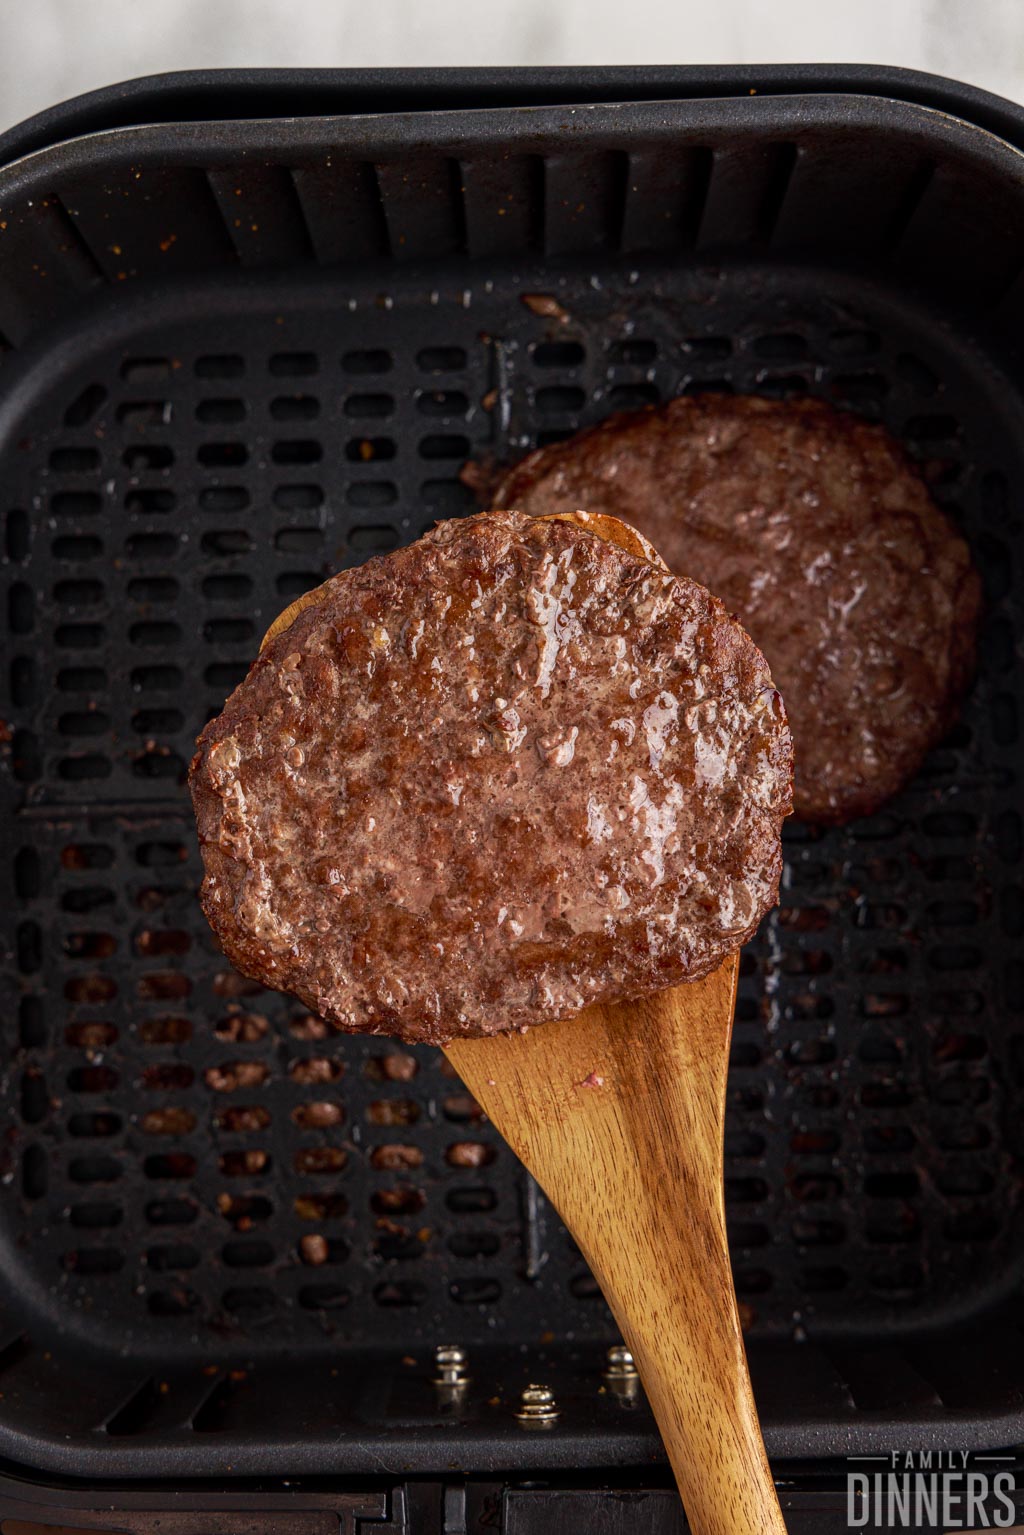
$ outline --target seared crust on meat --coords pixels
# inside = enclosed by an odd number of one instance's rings
[[[495,504],[538,514],[578,508],[615,515],[635,525],[657,548],[672,570],[703,583],[726,603],[763,651],[785,700],[795,745],[795,814],[813,823],[837,823],[869,814],[914,776],[927,753],[953,725],[974,670],[981,587],[965,542],[932,498],[906,453],[882,427],[813,399],[780,403],[759,398],[705,395],[677,399],[663,407],[616,415],[564,442],[534,452],[508,473],[494,495]]]
[[[569,523],[498,512],[442,524],[416,543],[339,576],[263,652],[199,741],[190,781],[205,866],[202,906],[234,966],[268,985],[293,993],[338,1027],[430,1041],[508,1030],[574,1014],[591,1002],[638,995],[706,974],[749,937],[778,896],[781,821],[790,809],[791,749],[784,711],[761,653],[709,592]]]

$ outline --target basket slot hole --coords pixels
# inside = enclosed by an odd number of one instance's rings
[[[129,400],[117,406],[116,419],[119,424],[138,429],[156,425],[170,425],[173,418],[173,409],[171,401],[164,399]]]
[[[183,684],[184,676],[180,668],[174,665],[156,665],[152,664],[134,668],[131,673],[131,685],[134,691],[170,691],[178,688]]]
[[[445,1159],[449,1166],[464,1168],[478,1168],[490,1165],[495,1160],[496,1152],[494,1147],[481,1142],[471,1141],[460,1141],[449,1144],[445,1153]]]
[[[617,384],[608,391],[607,402],[610,410],[615,411],[633,410],[658,405],[661,399],[661,392],[658,386],[652,383]]]
[[[387,1144],[372,1148],[370,1155],[371,1166],[377,1171],[407,1171],[419,1168],[423,1162],[423,1151],[415,1145]]]
[[[455,418],[468,416],[470,406],[469,396],[462,390],[438,390],[420,393],[417,398],[417,407],[420,413],[427,417]]]
[[[141,1118],[140,1126],[143,1133],[149,1135],[183,1136],[193,1132],[197,1123],[197,1116],[192,1110],[182,1107],[170,1106],[147,1111]]]
[[[221,998],[232,998],[251,997],[261,995],[265,989],[258,982],[233,969],[215,973],[212,985],[214,995]]]
[[[448,1240],[447,1248],[456,1257],[465,1259],[480,1258],[494,1258],[498,1253],[501,1246],[500,1238],[493,1232],[470,1231],[453,1234]]]
[[[568,370],[582,366],[585,360],[585,349],[579,342],[541,342],[532,347],[532,361],[537,368]],[[623,344],[612,344],[609,350],[609,360],[624,362],[630,360],[623,356],[615,355],[623,350]],[[637,346],[649,345],[653,347],[653,343],[632,343]],[[657,351],[653,349],[650,360],[653,361]]]
[[[146,1251],[146,1264],[153,1273],[163,1273],[175,1271],[186,1271],[196,1267],[200,1261],[200,1255],[197,1249],[185,1243],[155,1245]]]
[[[221,1154],[218,1163],[222,1175],[226,1177],[247,1177],[264,1175],[271,1170],[272,1163],[269,1154],[263,1150],[255,1148],[244,1150],[232,1150]]]
[[[315,396],[296,394],[278,396],[270,402],[270,414],[272,419],[279,422],[312,421],[320,416],[320,402]]]
[[[724,1152],[728,1158],[757,1158],[764,1154],[765,1140],[761,1134],[750,1130],[730,1130],[725,1133]]]
[[[340,1219],[348,1213],[349,1205],[348,1197],[339,1192],[317,1193],[313,1192],[296,1196],[293,1203],[294,1212],[299,1219],[310,1221],[326,1221]]]
[[[921,1231],[920,1220],[916,1211],[904,1204],[895,1212],[883,1215],[870,1215],[865,1222],[865,1236],[868,1242],[878,1245],[898,1245],[916,1242],[920,1239]]]
[[[905,1199],[915,1197],[920,1191],[920,1185],[917,1173],[910,1168],[902,1171],[870,1173],[864,1178],[864,1192],[867,1197],[883,1199]]]
[[[165,357],[141,357],[127,359],[121,364],[120,375],[123,380],[130,383],[147,383],[161,381],[171,376],[172,368],[170,360]]]
[[[278,530],[274,538],[274,546],[279,552],[304,554],[321,552],[324,541],[324,531],[317,527],[292,527]]]
[[[289,1062],[288,1073],[292,1081],[300,1085],[320,1085],[338,1080],[344,1074],[345,1066],[341,1060],[319,1056],[295,1060]]]
[[[97,973],[91,973],[72,977],[65,982],[64,995],[68,1001],[90,1004],[106,1002],[112,1000],[118,993],[117,983],[113,978]],[[104,891],[100,893],[105,897],[109,894]]]
[[[24,1049],[37,1049],[45,1047],[48,1041],[45,1016],[42,1000],[37,996],[27,995],[21,998],[18,1009],[19,1029],[19,1041]]]
[[[421,482],[420,491],[425,507],[442,515],[455,516],[465,511],[472,510],[475,506],[474,494],[471,488],[458,479],[447,479],[433,478]]]
[[[442,1111],[445,1119],[455,1123],[477,1123],[485,1117],[484,1112],[480,1106],[470,1094],[456,1094],[445,1098],[442,1103]]]
[[[408,1185],[400,1185],[394,1187],[377,1190],[371,1197],[371,1208],[376,1214],[387,1216],[398,1214],[406,1215],[416,1213],[425,1207],[426,1197],[421,1189]]]
[[[104,1065],[77,1066],[68,1073],[67,1084],[70,1091],[81,1094],[104,1093],[113,1090],[119,1082],[119,1074],[114,1068]]]
[[[217,1038],[228,1042],[254,1043],[264,1038],[269,1031],[269,1020],[262,1014],[238,1010],[230,1013],[217,1022],[214,1031]]]
[[[196,455],[198,463],[205,468],[232,468],[244,465],[249,459],[248,449],[244,443],[237,441],[219,441],[200,445]]]
[[[73,1157],[69,1163],[68,1174],[73,1182],[81,1184],[103,1184],[117,1182],[122,1176],[122,1166],[114,1158],[101,1156]]]
[[[146,1220],[151,1224],[158,1227],[185,1225],[194,1223],[198,1218],[200,1208],[190,1199],[170,1199],[151,1200],[147,1205],[145,1211]]]
[[[345,1112],[341,1105],[322,1099],[311,1104],[296,1104],[292,1111],[292,1121],[302,1130],[332,1130],[337,1125],[344,1124]]]
[[[325,499],[322,487],[312,483],[289,483],[275,487],[272,494],[273,504],[280,509],[289,511],[302,510],[310,510],[320,507]]]
[[[122,462],[131,474],[168,470],[174,464],[174,449],[168,444],[133,444],[125,449],[122,454]]]
[[[205,424],[234,424],[243,421],[248,411],[245,402],[239,398],[218,397],[201,400],[197,405],[195,414],[198,421]]]
[[[52,542],[51,547],[54,559],[76,563],[101,556],[104,551],[104,544],[100,537],[93,535],[66,535],[55,537]]]
[[[58,764],[58,777],[67,782],[81,782],[106,778],[112,773],[112,765],[107,757],[94,753],[85,753],[62,758]]]
[[[374,1287],[373,1296],[375,1303],[384,1308],[414,1308],[420,1306],[425,1302],[428,1292],[425,1284],[411,1280],[396,1280],[378,1284]]]
[[[580,387],[568,385],[550,385],[536,390],[534,394],[534,407],[542,415],[548,414],[576,413],[583,409],[587,400],[586,392]],[[434,456],[455,456],[449,454]],[[469,449],[467,440],[467,454]]]
[[[255,1133],[268,1127],[271,1121],[270,1111],[264,1105],[232,1105],[221,1110],[217,1115],[216,1122],[219,1128],[230,1133],[243,1134]]]
[[[279,596],[293,598],[313,589],[322,582],[322,574],[315,572],[285,572],[278,575],[275,579],[275,590]]]
[[[171,1061],[146,1066],[143,1070],[141,1082],[144,1089],[150,1091],[176,1091],[185,1090],[192,1086],[195,1078],[194,1068],[188,1062]]]
[[[391,371],[393,364],[393,356],[389,351],[382,349],[355,349],[345,353],[342,358],[342,366],[345,371],[356,375],[385,373]]]
[[[186,1018],[169,1016],[142,1020],[139,1024],[138,1031],[141,1042],[148,1045],[185,1044],[192,1038],[192,1022]]]
[[[252,593],[253,585],[252,577],[239,573],[220,573],[203,578],[201,589],[205,598],[215,600],[230,600],[247,598]]]
[[[307,377],[315,375],[319,370],[319,361],[315,353],[306,351],[276,353],[270,357],[268,366],[271,375],[281,377]]]
[[[115,1025],[105,1022],[85,1022],[68,1024],[65,1030],[65,1040],[69,1047],[90,1050],[99,1050],[107,1048],[118,1039],[118,1031]]]
[[[192,982],[189,976],[173,971],[154,971],[139,978],[136,984],[136,994],[142,1000],[179,1000],[191,994]]]
[[[366,1118],[373,1125],[390,1127],[411,1125],[417,1122],[421,1113],[420,1105],[413,1099],[378,1099],[369,1104],[366,1111]]]
[[[125,1263],[125,1253],[109,1248],[74,1249],[65,1253],[62,1260],[62,1265],[66,1271],[85,1277],[92,1277],[119,1272]]]
[[[102,1111],[75,1113],[70,1116],[67,1122],[68,1133],[75,1138],[109,1138],[120,1133],[123,1127],[122,1117],[113,1111]]]
[[[34,1145],[26,1148],[22,1156],[21,1167],[21,1186],[23,1197],[32,1201],[43,1198],[47,1194],[49,1173],[47,1155],[42,1147]]]
[[[319,463],[323,456],[323,446],[314,439],[291,439],[274,442],[271,455],[273,463],[284,466],[301,465]]]
[[[99,514],[103,508],[103,501],[100,493],[92,491],[77,490],[54,493],[50,499],[50,510],[53,516],[73,518],[84,516],[88,517]]]
[[[175,621],[143,621],[133,624],[129,631],[129,638],[132,645],[147,646],[179,646],[183,634],[180,627]]]
[[[180,590],[180,583],[174,577],[162,577],[149,576],[134,578],[128,582],[127,595],[130,600],[138,603],[171,602],[178,598]]]
[[[147,1308],[152,1316],[166,1318],[187,1316],[199,1309],[200,1303],[198,1295],[187,1286],[181,1285],[170,1291],[159,1291],[151,1293],[147,1298]]]
[[[388,437],[363,437],[350,439],[346,444],[345,455],[348,462],[357,463],[382,462],[393,460],[397,452],[396,442]]]
[[[275,1255],[273,1245],[265,1240],[251,1240],[239,1239],[225,1243],[221,1253],[223,1261],[227,1267],[244,1268],[265,1267],[273,1262]]]
[[[501,1299],[502,1289],[500,1282],[494,1278],[476,1277],[454,1279],[449,1286],[449,1292],[455,1303],[467,1305],[493,1305]]]
[[[194,372],[196,377],[207,379],[233,379],[243,377],[246,371],[244,359],[238,354],[207,354],[195,359]]]
[[[249,554],[255,546],[251,534],[241,529],[212,530],[203,534],[201,541],[202,553],[220,557],[227,557]]]
[[[123,1209],[119,1204],[109,1201],[97,1201],[73,1206],[69,1213],[70,1225],[80,1229],[111,1229],[120,1225],[123,1219]]]
[[[251,640],[255,632],[255,627],[252,620],[245,618],[220,618],[208,620],[203,626],[203,637],[208,644],[238,644]]]
[[[174,510],[177,504],[177,496],[170,489],[137,488],[125,495],[125,510],[131,515],[165,514]],[[158,557],[162,548],[173,554],[177,549],[179,540],[177,535],[167,534],[140,533],[128,538],[127,545],[137,557]]]
[[[273,1204],[265,1194],[217,1194],[216,1199],[216,1211],[240,1231],[248,1231],[256,1220],[269,1220],[273,1213]]]
[[[456,346],[435,346],[421,349],[417,354],[416,361],[421,371],[435,373],[460,371],[466,368],[468,361],[466,349]]]
[[[1000,1220],[993,1212],[982,1210],[971,1210],[958,1213],[949,1217],[944,1226],[945,1233],[952,1241],[973,1243],[993,1241],[1000,1233],[1002,1228]]]
[[[249,507],[251,498],[248,490],[243,487],[218,485],[202,489],[199,494],[199,503],[202,510],[216,512],[229,512],[245,510]]]
[[[269,1068],[264,1062],[248,1060],[236,1060],[226,1062],[207,1068],[204,1073],[204,1082],[213,1092],[228,1093],[263,1085],[269,1079]]]
[[[394,414],[395,400],[393,395],[386,393],[367,393],[349,394],[344,403],[344,414],[349,418],[385,419]]]
[[[295,1172],[301,1175],[324,1175],[342,1171],[347,1163],[347,1153],[342,1147],[326,1146],[298,1148],[293,1154],[293,1167]]]
[[[799,1202],[822,1202],[840,1198],[843,1191],[842,1183],[839,1177],[829,1174],[798,1174],[789,1180],[789,1188],[793,1198]]]
[[[248,665],[245,661],[213,663],[204,669],[204,682],[222,694],[231,691],[244,679],[248,672]]]
[[[397,547],[400,541],[399,534],[393,527],[387,525],[360,526],[351,530],[348,539],[349,548],[357,554],[369,554],[386,552]]]
[[[143,1161],[143,1171],[146,1178],[153,1180],[183,1180],[195,1178],[197,1169],[197,1159],[190,1154],[182,1152],[149,1155]]]
[[[497,1206],[497,1196],[493,1189],[485,1187],[465,1187],[448,1190],[445,1197],[446,1206],[454,1214],[480,1214],[492,1211]]]

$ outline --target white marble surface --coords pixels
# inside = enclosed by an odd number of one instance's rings
[[[483,64],[846,61],[900,64],[963,78],[1018,100],[1024,99],[1024,0],[0,0],[0,128],[76,93],[140,74],[199,66]]]

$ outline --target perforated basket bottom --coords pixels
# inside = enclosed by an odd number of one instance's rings
[[[12,1316],[138,1359],[289,1361],[357,1344],[402,1353],[432,1342],[611,1340],[612,1322],[572,1243],[435,1051],[395,1054],[382,1040],[326,1038],[294,1003],[241,982],[218,955],[194,897],[200,871],[184,778],[195,734],[245,672],[264,628],[285,603],[326,575],[472,507],[458,470],[473,455],[509,456],[622,408],[698,389],[817,394],[885,421],[926,464],[936,495],[967,533],[988,586],[981,676],[959,725],[914,785],[878,816],[827,836],[792,827],[782,905],[744,956],[730,1083],[726,1186],[737,1287],[753,1337],[877,1338],[980,1313],[1019,1278],[1018,1159],[1022,1123],[1007,1108],[1024,1075],[1021,965],[1010,956],[1023,927],[1014,646],[1020,598],[1010,579],[1024,478],[1009,392],[951,332],[867,286],[811,272],[562,272],[392,286],[308,278],[167,290],[99,312],[68,355],[43,355],[21,381],[3,447],[1,486],[7,513],[9,786],[17,812],[5,821],[6,921],[15,964],[4,1094],[3,1270]],[[567,317],[545,313],[527,294],[555,295]]]

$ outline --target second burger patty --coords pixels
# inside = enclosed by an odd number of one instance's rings
[[[659,408],[617,415],[569,440],[534,452],[503,478],[492,504],[537,514],[579,509],[615,515],[633,524],[657,547],[672,570],[698,580],[724,601],[763,650],[786,704],[795,751],[795,814],[814,823],[839,823],[870,813],[914,776],[928,751],[949,730],[973,671],[981,585],[964,541],[933,500],[908,456],[883,428],[814,400],[781,403],[758,398],[710,395],[681,398]]]

